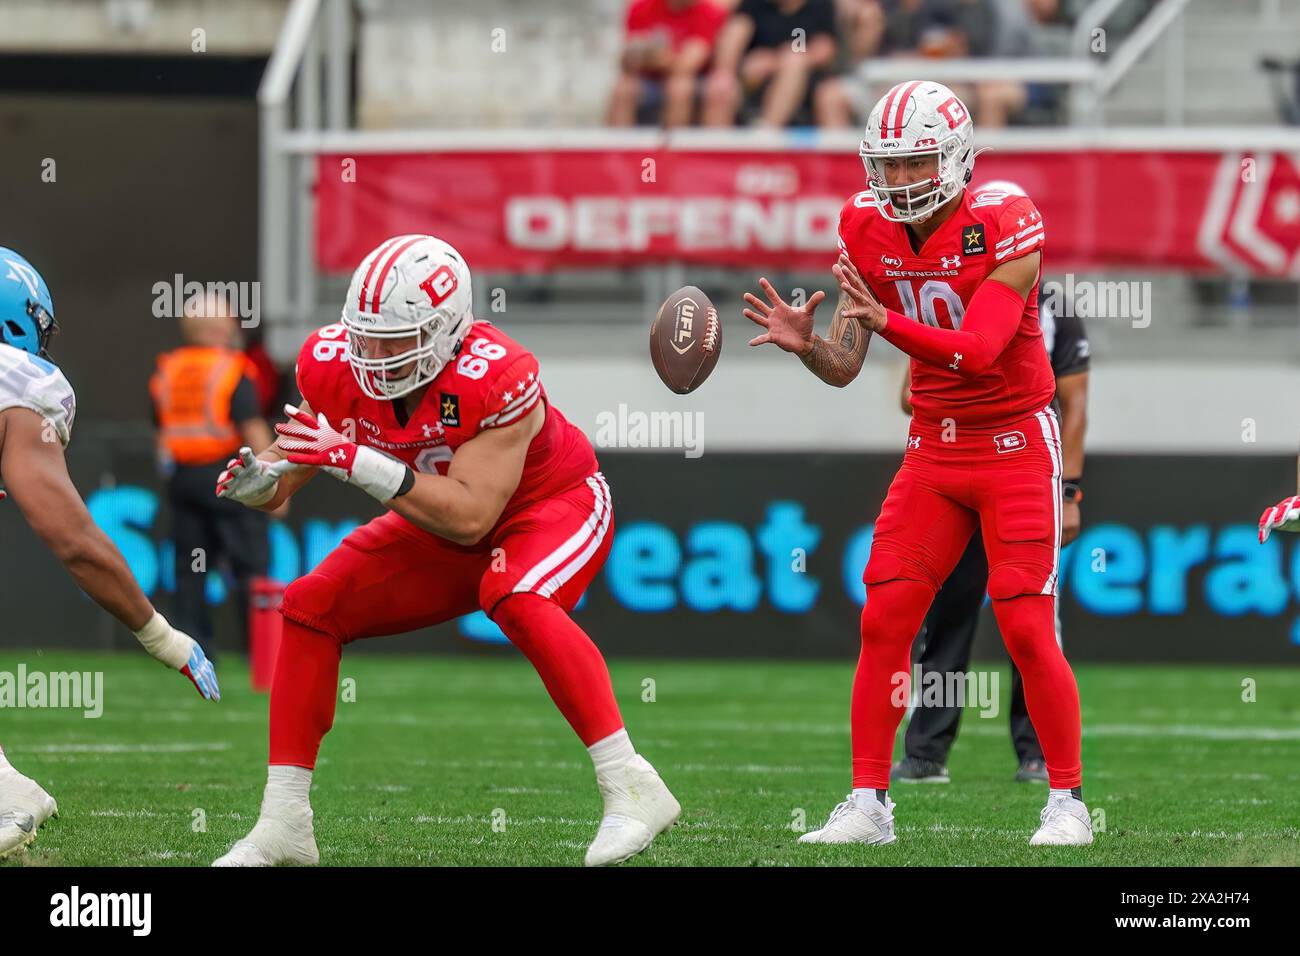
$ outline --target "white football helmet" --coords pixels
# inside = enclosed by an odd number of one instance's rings
[[[931,81],[911,81],[894,86],[876,104],[870,114],[860,152],[867,174],[869,188],[875,197],[881,214],[892,221],[917,222],[925,220],[969,183],[974,169],[973,123],[964,104],[947,86]],[[937,155],[938,163],[935,175],[914,183],[890,186],[885,176],[883,162],[886,158]]]
[[[390,238],[366,256],[352,276],[341,319],[349,334],[348,360],[358,384],[366,395],[381,400],[401,397],[432,381],[455,353],[473,323],[470,271],[460,254],[448,244],[429,235],[407,235]],[[405,338],[417,336],[414,347],[388,357],[368,357],[366,347],[368,340]],[[409,365],[411,369],[399,378],[394,375]]]

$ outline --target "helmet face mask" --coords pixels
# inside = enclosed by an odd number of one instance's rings
[[[887,164],[892,160],[901,161],[908,173],[909,160],[921,157],[933,157],[937,160],[939,154],[935,149],[892,155],[884,156],[863,153],[861,157],[867,173],[869,187],[885,215],[900,222],[919,222],[929,218],[949,197],[945,195],[938,171],[938,162],[933,163],[933,171],[915,180],[897,185],[888,185]]]
[[[451,246],[431,236],[413,235],[389,239],[365,258],[354,274],[341,319],[348,333],[348,361],[358,385],[367,396],[381,400],[400,398],[432,382],[458,350],[473,321],[469,269]],[[408,347],[399,349],[373,348],[376,342],[400,342]]]
[[[950,89],[938,83],[919,81],[897,85],[883,96],[872,110],[860,148],[868,184],[881,214],[892,221],[913,223],[925,221],[947,202],[962,191],[970,181],[974,167],[973,124],[963,103]],[[934,169],[931,175],[909,183],[891,185],[886,174],[886,162],[892,159],[905,161],[918,157],[935,157]]]

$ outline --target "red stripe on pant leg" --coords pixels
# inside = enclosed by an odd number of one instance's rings
[[[1050,787],[1068,789],[1081,785],[1081,714],[1077,684],[1071,668],[1056,640],[1054,599],[1049,595],[1025,594],[1013,598],[992,600],[994,613],[1007,648],[1021,674],[1027,710],[1040,742],[1048,772]]]
[[[601,654],[589,637],[554,601],[526,592],[509,595],[498,603],[492,615],[509,639],[532,663],[556,706],[585,745],[589,746],[623,728],[623,723],[613,692],[608,670]]]
[[[888,789],[895,737],[910,697],[910,646],[935,593],[933,586],[919,581],[896,579],[869,584],[861,621],[862,646],[853,685],[851,709],[853,788]],[[903,676],[908,678],[906,686],[900,686]]]
[[[322,739],[332,727],[336,704],[341,645],[336,638],[285,617],[282,636],[271,691],[269,764],[314,768]]]

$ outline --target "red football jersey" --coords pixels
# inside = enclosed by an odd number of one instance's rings
[[[1043,248],[1044,232],[1041,216],[1029,197],[993,190],[982,190],[977,194],[967,189],[955,211],[916,252],[904,224],[883,218],[870,190],[854,195],[842,209],[839,222],[839,243],[882,304],[916,321],[944,329],[958,329],[977,288],[997,266]],[[970,380],[955,371],[912,360],[912,404],[917,421],[938,426],[948,417],[963,425],[996,425],[1020,420],[1045,408],[1053,399],[1055,383],[1038,320],[1038,281],[1030,292],[1016,333],[989,370]]]
[[[503,512],[502,521],[519,508],[579,485],[599,468],[588,438],[549,403],[540,381],[536,357],[488,321],[474,321],[457,355],[438,374],[404,424],[398,419],[393,400],[377,400],[366,395],[355,380],[347,359],[347,331],[340,323],[324,327],[309,335],[300,352],[295,372],[299,391],[313,412],[324,412],[331,424],[356,441],[396,458],[419,472],[445,474],[456,449],[486,429],[505,426],[526,416],[540,401],[546,404],[546,423],[530,444],[519,486]]]

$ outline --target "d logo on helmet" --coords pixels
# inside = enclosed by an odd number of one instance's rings
[[[431,303],[434,307],[438,306],[458,288],[458,281],[453,270],[448,265],[442,265],[418,286],[429,295]]]

